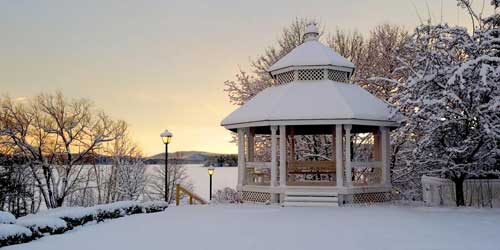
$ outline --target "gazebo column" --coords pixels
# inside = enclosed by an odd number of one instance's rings
[[[284,188],[285,187],[286,187],[287,174],[286,167],[286,126],[284,125],[280,125],[279,129],[280,135],[280,152],[279,173],[279,179],[280,187]],[[281,201],[282,201],[284,197],[282,197]]]
[[[255,143],[254,144],[255,133],[253,127],[248,129],[247,140],[247,161],[249,162],[253,162],[254,160],[254,155],[255,149],[254,151]]]
[[[343,185],[343,161],[342,152],[343,154],[342,145],[342,125],[338,123],[335,127],[335,146],[336,166],[336,186],[338,187],[342,187]],[[333,145],[333,140],[332,143]]]
[[[277,136],[276,134],[277,130],[277,126],[272,126],[270,127],[271,131],[271,179],[270,184],[273,189],[278,186],[277,185],[277,175],[278,171],[277,158]],[[278,196],[273,193],[271,195],[271,202],[275,203],[277,201],[276,196]]]
[[[289,130],[290,132],[290,147],[291,145],[290,151],[291,157],[291,161],[295,161],[297,160],[296,158],[295,141],[295,130],[294,126],[290,126]]]
[[[238,187],[242,187],[245,183],[246,170],[245,157],[245,128],[238,128],[237,133],[238,131]]]
[[[390,151],[390,140],[389,129],[386,127],[380,127],[381,145],[381,152],[380,150],[382,165],[382,184],[385,185],[390,185],[391,182],[390,171],[389,157]]]
[[[351,156],[351,131],[352,125],[344,125],[345,135],[345,156],[346,176],[346,186],[351,188],[352,184],[352,175]]]

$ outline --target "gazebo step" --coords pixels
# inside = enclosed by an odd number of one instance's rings
[[[286,196],[285,198],[285,202],[289,201],[292,202],[333,202],[337,203],[338,202],[338,198],[336,197],[326,197],[308,196]]]
[[[319,197],[336,197],[339,195],[335,192],[315,191],[286,191],[285,195],[288,196],[300,196]]]
[[[306,207],[315,206],[320,206],[318,207],[325,206],[338,206],[338,200],[337,193],[316,191],[307,191],[303,190],[299,191],[293,191],[289,190],[291,191],[286,191],[283,206],[308,206]]]
[[[285,201],[283,205],[283,206],[290,207],[338,207],[338,203],[330,202],[293,202]]]

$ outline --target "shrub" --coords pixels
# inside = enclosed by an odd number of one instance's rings
[[[121,217],[133,214],[142,213],[142,209],[139,203],[134,201],[120,201],[118,202],[94,206],[97,212],[97,220],[102,221],[106,219],[112,219]]]
[[[145,202],[139,205],[142,207],[143,212],[148,213],[160,212],[165,210],[168,206],[168,203],[164,201],[148,201],[150,202]]]
[[[241,200],[237,191],[231,188],[227,187],[220,190],[219,190],[215,193],[214,200],[217,203],[239,203],[242,201]]]
[[[71,229],[75,227],[83,225],[86,223],[96,220],[97,216],[96,208],[91,207],[85,208],[87,207],[62,207],[59,208],[48,210],[42,213],[38,213],[37,215],[53,217],[59,218],[63,220],[67,223],[67,226]]]
[[[61,234],[68,230],[68,226],[66,222],[60,218],[47,216],[28,215],[28,216],[21,217],[16,220],[15,224],[29,228],[35,237],[41,237],[45,234]]]
[[[15,244],[23,243],[31,241],[33,239],[33,235],[32,233],[28,228],[17,225],[11,224],[0,224],[0,247]]]
[[[16,220],[14,216],[9,213],[4,212],[0,213],[0,221],[7,223],[16,223],[14,224],[0,224],[0,247],[8,245],[23,243],[42,237],[46,234],[61,234],[78,226],[80,226],[92,221],[100,222],[106,219],[112,219],[134,214],[143,213],[150,213],[164,211],[168,206],[167,202],[159,201],[155,201],[140,203],[133,201],[122,201],[113,203],[99,205],[92,207],[62,207],[41,212],[35,215],[30,215],[21,217]]]

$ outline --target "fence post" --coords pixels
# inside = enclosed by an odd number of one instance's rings
[[[178,184],[176,184],[176,206],[179,206],[180,192],[180,185]]]

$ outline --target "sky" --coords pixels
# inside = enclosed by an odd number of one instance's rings
[[[410,30],[419,23],[419,19],[431,16],[433,20],[469,26],[469,21],[463,10],[458,9],[454,0],[373,0],[275,1],[263,0],[241,1],[234,0],[214,1],[124,1],[89,0],[83,1],[6,1],[0,1],[0,94],[7,94],[14,98],[30,97],[38,94],[59,91],[71,98],[88,98],[98,107],[114,118],[128,121],[132,138],[141,146],[146,156],[164,151],[159,133],[168,128],[174,135],[168,149],[173,151],[196,150],[223,153],[236,153],[238,148],[231,141],[231,133],[220,126],[221,120],[237,107],[230,104],[224,89],[224,81],[233,79],[238,68],[248,69],[250,60],[263,52],[266,47],[274,44],[282,29],[298,17],[315,18],[324,25],[326,31],[336,28],[359,31],[365,34],[376,25],[387,23],[401,25]]]

